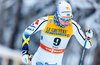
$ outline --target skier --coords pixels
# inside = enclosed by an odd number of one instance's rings
[[[37,51],[34,55],[32,59],[32,65],[62,65],[62,60],[64,52],[69,40],[73,34],[74,36],[75,34],[76,39],[79,41],[82,46],[84,46],[85,40],[87,37],[88,39],[87,43],[86,48],[90,48],[92,44],[91,39],[91,38],[93,35],[93,34],[92,30],[91,30],[84,35],[79,24],[78,24],[73,20],[72,19],[72,10],[70,4],[64,1],[60,1],[57,6],[57,10],[55,14],[51,16],[43,17],[39,19],[34,22],[29,26],[26,28],[23,34],[22,45],[22,60],[26,65],[29,61],[29,56],[30,54],[28,52],[28,48],[30,37],[31,34],[41,30],[41,34],[40,45]]]

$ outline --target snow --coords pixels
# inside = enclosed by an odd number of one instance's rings
[[[11,58],[15,59],[13,58],[20,58],[21,60],[21,51],[15,50],[13,50],[7,47],[3,46],[0,45],[0,51],[1,49],[0,54],[1,57]]]
[[[83,9],[90,8],[92,8],[91,4],[88,3],[87,0],[70,0],[70,4],[71,3],[73,8],[76,7]]]
[[[23,0],[23,4],[28,7],[32,6],[38,1],[36,0]]]
[[[53,1],[51,0],[37,0],[37,3],[35,3],[35,7],[36,5],[35,9],[41,9],[45,7],[47,7],[45,6]]]
[[[28,15],[30,8],[30,7],[34,6],[37,1],[38,0],[23,0],[22,8],[21,12],[24,16],[27,15]]]
[[[13,4],[17,1],[16,0],[12,0],[14,1],[10,0],[8,1],[7,1],[3,4],[7,4],[4,6],[5,9],[11,7],[13,5],[15,5]]]

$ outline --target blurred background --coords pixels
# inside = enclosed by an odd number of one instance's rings
[[[22,41],[22,34],[24,31],[26,27],[27,27],[36,20],[40,18],[45,16],[52,15],[55,13],[56,9],[56,3],[60,0],[0,0],[0,65],[24,65],[21,60],[21,51],[22,45],[21,47]],[[94,38],[93,36],[92,41],[93,46],[89,49],[86,49],[85,55],[84,58],[83,65],[100,65],[100,0],[65,0],[71,4],[73,12],[73,20],[77,21],[80,25],[81,26],[83,31],[85,31],[85,28],[89,28],[93,30],[94,34]],[[82,52],[82,50],[83,48],[75,38],[73,35],[72,38],[71,38],[64,54],[63,61],[63,65],[79,65]],[[38,31],[35,35],[33,34],[32,33],[31,38],[29,46],[29,52],[34,55],[34,54],[39,46],[40,31],[39,33]]]

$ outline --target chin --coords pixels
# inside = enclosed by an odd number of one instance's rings
[[[68,25],[64,25],[62,26],[66,26]]]
[[[62,25],[64,26],[68,26],[70,24],[65,24],[67,25]]]

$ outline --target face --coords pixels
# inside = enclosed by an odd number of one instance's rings
[[[61,24],[65,26],[66,26],[70,23],[70,19],[69,21],[67,20],[63,21],[59,16],[58,19],[60,23]],[[71,18],[71,16],[67,16],[66,18],[66,16],[62,16],[62,18],[67,19]]]

